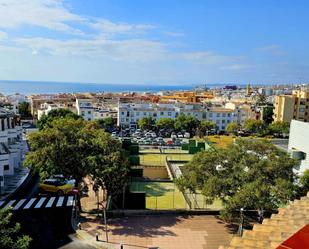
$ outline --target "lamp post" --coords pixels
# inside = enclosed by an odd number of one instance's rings
[[[240,223],[238,233],[240,237],[242,237],[243,231],[244,220],[244,216],[243,211],[244,213],[244,208],[240,208]]]

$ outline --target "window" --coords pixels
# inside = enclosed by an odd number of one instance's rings
[[[88,121],[91,121],[91,118],[88,118]]]
[[[226,117],[226,113],[222,113],[222,117]]]
[[[9,170],[9,165],[4,165],[4,169],[5,171]]]
[[[168,116],[171,116],[173,114],[170,112],[168,112]]]
[[[230,117],[232,115],[229,113],[228,112],[227,117]]]
[[[91,111],[88,111],[88,114],[91,114]]]
[[[85,112],[84,111],[80,112],[83,114],[81,115],[85,115]]]
[[[217,113],[217,117],[220,117],[220,113]]]
[[[157,113],[154,112],[153,115],[153,117],[157,117]]]
[[[136,116],[139,116],[140,114],[140,112],[136,112]]]
[[[148,114],[145,112],[143,112],[143,115],[146,116]]]
[[[121,112],[121,115],[124,115],[124,112]]]
[[[213,117],[213,113],[211,111],[209,114],[209,117]]]
[[[222,120],[222,123],[225,123],[225,120]]]

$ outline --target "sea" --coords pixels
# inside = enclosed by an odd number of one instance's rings
[[[71,93],[94,92],[157,92],[162,91],[185,90],[191,90],[198,86],[208,87],[209,88],[219,87],[223,87],[227,84],[169,84],[164,85],[156,84],[120,84],[100,83],[70,83],[66,82],[28,81],[8,81],[0,80],[0,93],[6,95],[13,94],[17,93],[26,95],[35,94],[40,94],[44,93],[48,94],[61,93]],[[238,84],[239,87],[244,87],[245,85]]]

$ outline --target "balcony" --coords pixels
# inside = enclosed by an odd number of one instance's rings
[[[6,143],[8,140],[8,131],[6,130],[2,131],[0,131],[0,143]]]

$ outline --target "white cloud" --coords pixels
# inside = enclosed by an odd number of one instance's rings
[[[274,56],[280,56],[285,54],[281,47],[278,45],[273,44],[271,45],[260,47],[259,46],[258,50],[271,55]]]
[[[183,37],[186,35],[184,33],[180,32],[171,32],[167,31],[162,33],[168,36],[175,37]]]
[[[251,69],[255,66],[247,64],[246,64],[232,64],[230,65],[224,66],[219,69],[225,70],[238,71],[242,71]]]
[[[83,56],[97,58],[108,58],[114,60],[137,61],[144,61],[159,60],[163,58],[166,52],[165,47],[162,43],[146,40],[137,39],[125,40],[112,40],[99,38],[93,39],[82,39],[60,40],[37,37],[38,38],[26,38],[16,39],[17,44],[31,49],[33,54],[42,53],[47,53],[52,55],[69,56]]]
[[[53,30],[61,31],[78,34],[81,34],[82,32],[74,28],[67,23],[70,22],[83,22],[86,20],[78,15],[74,14],[67,9],[64,5],[62,0],[0,0],[0,27],[5,28],[15,28],[19,27],[23,25],[29,25],[41,27]]]
[[[102,33],[105,34],[119,34],[136,33],[141,32],[147,30],[156,28],[156,27],[152,25],[142,24],[135,24],[119,23],[111,22],[110,20],[104,19],[100,19],[95,22],[89,24],[92,28],[96,29]]]
[[[0,31],[0,41],[5,40],[8,38],[8,34],[6,32]]]
[[[208,64],[217,65],[234,62],[243,59],[243,57],[241,56],[231,56],[219,54],[215,53],[211,51],[196,51],[198,52],[193,52],[183,53],[179,55],[184,59],[198,63],[203,64]]]

